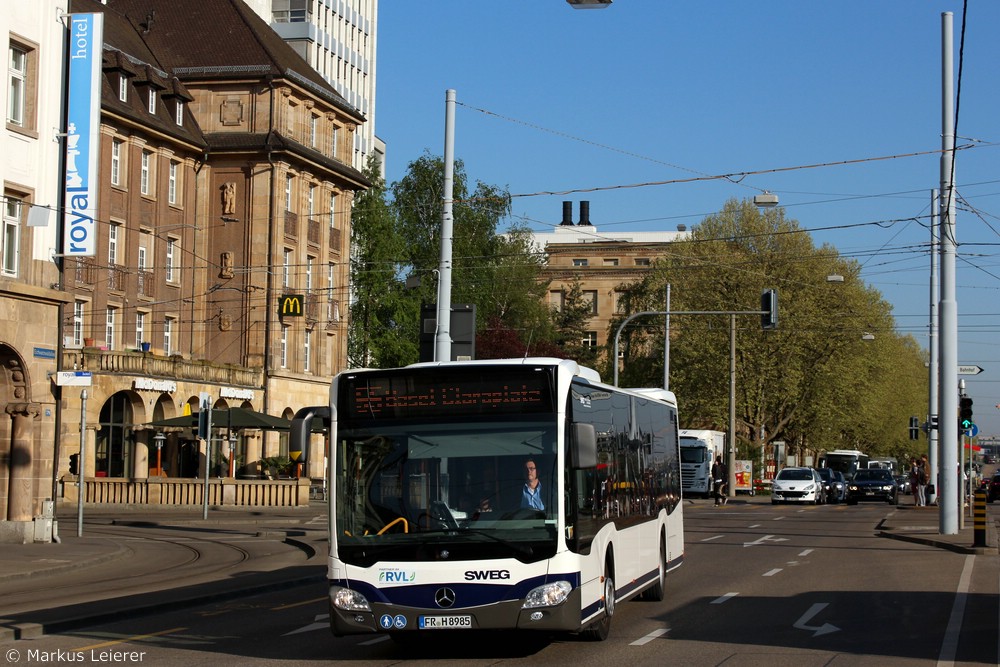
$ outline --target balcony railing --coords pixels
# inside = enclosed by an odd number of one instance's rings
[[[155,280],[153,271],[140,270],[138,273],[138,295],[155,298]]]
[[[169,357],[153,354],[130,351],[102,350],[95,348],[67,349],[63,351],[63,368],[78,369],[94,373],[131,374],[149,377],[191,381],[216,383],[239,387],[263,387],[263,369],[238,366],[215,364],[206,360],[188,360],[176,355]]]

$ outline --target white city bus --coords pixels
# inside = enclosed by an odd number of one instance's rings
[[[315,418],[327,421],[330,440],[330,547],[328,561],[330,623],[333,634],[388,633],[401,641],[433,629],[505,629],[581,631],[594,640],[607,638],[616,604],[641,594],[652,601],[664,598],[666,574],[683,561],[683,528],[676,400],[665,390],[624,390],[602,384],[597,373],[564,359],[528,358],[474,362],[424,363],[396,369],[346,371],[332,380],[330,407],[302,408],[292,423],[291,450],[303,452]],[[527,493],[528,468],[533,468],[540,486]]]
[[[869,466],[869,456],[858,450],[834,450],[821,454],[819,457],[818,468],[827,467],[833,470],[841,472],[847,481],[851,480],[859,469],[867,469]]]

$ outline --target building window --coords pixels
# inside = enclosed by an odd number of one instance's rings
[[[141,350],[141,344],[146,340],[145,336],[146,312],[136,312],[135,333],[135,347]]]
[[[168,200],[169,204],[174,205],[177,203],[177,192],[178,170],[178,163],[174,161],[170,161],[168,175]]]
[[[122,225],[113,222],[109,227],[108,258],[109,265],[114,266],[118,265],[118,255],[117,250],[119,242],[119,233]]]
[[[166,242],[165,273],[165,280],[168,282],[174,282],[176,278],[175,272],[177,247],[178,243],[176,239],[168,238]]]
[[[286,288],[290,287],[291,281],[291,272],[292,250],[288,249],[284,249],[283,254],[282,277],[282,286]]]
[[[311,257],[307,257],[305,282],[306,280],[305,288],[307,292],[311,292],[313,285],[313,270],[315,258]]]
[[[111,154],[111,172],[110,177],[112,185],[117,186],[121,185],[123,148],[124,142],[118,139],[112,139]]]
[[[286,325],[281,327],[279,346],[280,346],[279,355],[280,368],[285,369],[288,367],[288,359],[287,355],[288,347],[288,331],[289,329]]]
[[[582,293],[582,302],[589,304],[589,310],[592,315],[598,315],[598,310],[597,304],[598,300],[598,294],[596,290],[584,290]]]
[[[331,132],[331,157],[336,158],[338,154],[338,150],[339,128],[334,125]]]
[[[141,156],[140,191],[142,195],[150,195],[152,191],[152,153],[143,149]]]
[[[5,197],[3,224],[2,245],[2,274],[6,276],[18,276],[18,271],[20,232],[22,213],[24,209],[23,203],[19,198],[12,196],[8,193]]]
[[[327,309],[327,320],[329,324],[335,321],[334,313],[335,305],[335,263],[329,262],[327,270],[328,300]]]
[[[307,18],[308,6],[309,0],[273,0],[272,5],[272,20],[276,23],[306,22]]]
[[[337,227],[336,226],[337,196],[336,193],[331,193],[329,199],[329,212],[330,224],[331,228]]]
[[[650,266],[650,258],[635,258],[634,262],[636,266],[642,266],[646,267]]]
[[[183,126],[184,106],[183,102],[177,101],[175,104],[175,122],[177,126]]]
[[[156,102],[157,96],[155,88],[150,87],[148,91],[147,106],[149,113],[154,114],[156,113]]]
[[[624,294],[616,291],[617,292],[613,292],[614,308],[614,312],[619,314],[624,312],[624,308],[625,302]]]
[[[317,132],[318,118],[315,114],[310,114],[310,146],[315,148],[317,144]]]
[[[550,308],[558,312],[562,312],[564,301],[564,294],[563,290],[549,290],[549,304]]]
[[[286,174],[285,199],[286,211],[292,211],[292,188],[293,176],[290,174]]]
[[[584,347],[593,348],[597,347],[597,331],[589,331],[584,334],[584,338],[581,339],[581,342]]]
[[[128,102],[128,77],[124,74],[120,74],[118,82],[118,96],[120,101],[124,102]]]
[[[11,43],[9,47],[9,75],[7,121],[11,125],[22,127],[29,126],[28,118],[29,104],[29,51]]]
[[[317,187],[314,185],[310,185],[308,191],[308,215],[310,219],[314,216],[315,210],[315,195]]]
[[[164,321],[163,342],[164,353],[169,356],[174,352],[172,341],[174,329],[174,318],[166,317]]]
[[[584,258],[577,258],[573,260],[573,267],[588,267],[588,260]]]
[[[108,306],[106,312],[105,344],[109,350],[115,349],[116,323],[117,308]]]
[[[303,372],[311,372],[311,348],[312,330],[305,330],[304,333],[303,366]]]
[[[85,316],[86,302],[78,300],[74,301],[72,333],[72,344],[77,347],[82,346],[84,335]]]
[[[615,267],[619,266],[619,260],[616,258],[604,258],[603,261],[603,266],[610,267]]]

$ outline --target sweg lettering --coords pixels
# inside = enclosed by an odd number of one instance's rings
[[[507,570],[480,570],[476,571],[471,570],[464,572],[464,577],[466,581],[487,580],[510,580],[510,572]]]
[[[383,571],[379,573],[379,581],[388,583],[395,582],[405,582],[407,583],[415,581],[416,576],[414,572],[392,571]]]

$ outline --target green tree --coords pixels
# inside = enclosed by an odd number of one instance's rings
[[[719,214],[707,217],[684,242],[675,243],[669,259],[659,263],[645,280],[630,287],[623,302],[627,313],[660,310],[664,283],[672,284],[672,311],[757,311],[762,290],[776,288],[779,294],[779,328],[763,332],[757,315],[737,315],[736,376],[737,437],[745,455],[759,452],[760,446],[778,438],[787,442],[793,453],[797,446],[815,450],[851,446],[873,453],[900,444],[909,414],[926,403],[926,383],[913,382],[924,368],[917,343],[896,333],[890,307],[875,290],[862,285],[857,264],[840,258],[832,246],[814,247],[810,237],[779,208],[763,212],[748,202],[729,201]],[[724,428],[728,425],[730,316],[687,315],[671,317],[670,386],[680,398],[682,425]],[[631,386],[659,386],[662,377],[663,323],[651,327],[648,322],[627,327],[622,336],[625,359],[620,384]],[[828,285],[825,276],[835,272],[848,277],[842,285]],[[863,333],[875,332],[875,340],[863,340]],[[887,435],[893,423],[901,426]]]
[[[597,349],[584,342],[587,334],[587,325],[594,312],[594,304],[584,296],[579,276],[575,276],[568,290],[563,292],[561,307],[553,310],[552,317],[556,333],[556,342],[561,348],[565,357],[572,359],[585,366],[593,366],[597,359]]]
[[[413,329],[416,325],[416,316],[405,288],[404,277],[405,240],[400,233],[394,214],[386,199],[387,192],[384,180],[380,178],[377,162],[371,158],[364,174],[374,184],[354,200],[351,229],[351,297],[349,339],[349,364],[353,367],[373,366],[388,367],[408,363],[416,359],[418,341],[414,336],[400,336],[400,331]]]

